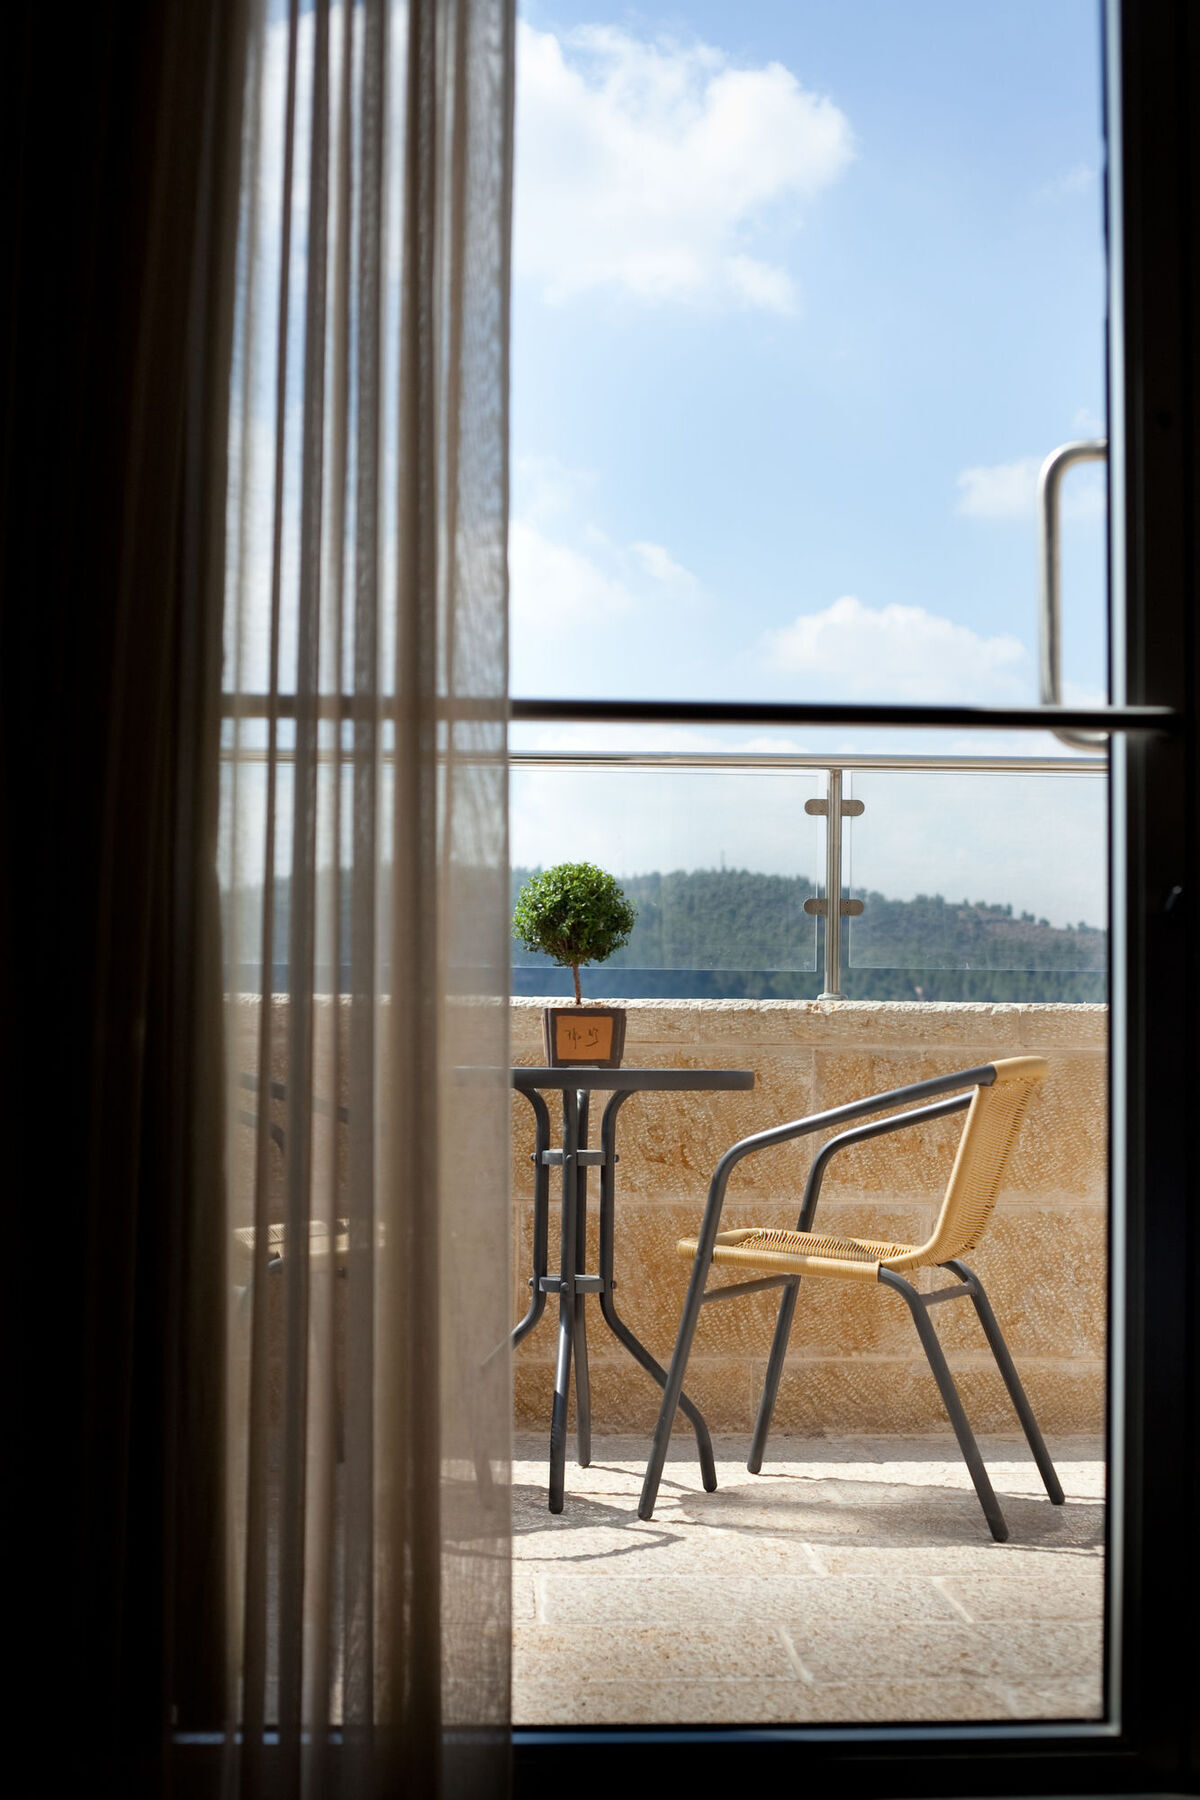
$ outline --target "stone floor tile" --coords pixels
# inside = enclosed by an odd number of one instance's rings
[[[1096,1620],[1102,1617],[1104,1601],[1103,1566],[1099,1559],[1075,1559],[1059,1570],[1027,1573],[1011,1570],[1004,1575],[955,1573],[939,1578],[938,1585],[972,1622],[1039,1620]]]
[[[1007,1691],[1002,1683],[990,1680],[934,1679],[860,1681],[803,1685],[796,1722],[829,1724],[951,1722],[991,1720],[1007,1718]]]
[[[1005,1689],[1009,1710],[1012,1716],[1019,1719],[1096,1719],[1103,1717],[1103,1688],[1099,1670],[1094,1676],[1060,1680],[1049,1679],[1032,1682],[1007,1684]]]
[[[907,1621],[899,1631],[883,1619],[872,1623],[828,1618],[816,1624],[798,1619],[786,1629],[802,1670],[815,1681],[846,1681],[852,1678],[915,1679],[986,1678],[1020,1682],[1043,1678],[1074,1679],[1099,1669],[1101,1650],[1099,1626],[1072,1621],[975,1626],[960,1622],[931,1624],[924,1621]]]
[[[685,1629],[718,1619],[734,1630],[744,1623],[827,1616],[850,1619],[947,1621],[962,1617],[932,1580],[895,1575],[828,1577],[782,1570],[775,1574],[729,1572],[715,1577],[710,1574],[649,1575],[635,1582],[615,1580],[606,1570],[571,1570],[550,1571],[539,1578],[546,1624],[590,1629],[599,1622],[605,1630],[616,1621],[635,1623],[673,1622]]]
[[[649,1626],[593,1620],[591,1631],[537,1624],[513,1626],[514,1687],[520,1688],[526,1680],[545,1680],[559,1671],[573,1684],[612,1679],[614,1669],[629,1681],[710,1678],[778,1679],[795,1677],[796,1671],[781,1633],[769,1626],[739,1622],[734,1630],[728,1624],[688,1626],[684,1631],[670,1625]]]
[[[958,1573],[1002,1576],[1008,1572],[1056,1572],[1063,1564],[1084,1563],[1093,1568],[1102,1563],[1102,1547],[1080,1549],[1072,1546],[1032,1545],[1017,1543],[997,1544],[987,1536],[970,1542],[965,1535],[961,1543],[912,1544],[904,1549],[904,1566],[908,1572],[938,1576]],[[845,1542],[812,1543],[810,1550],[822,1573],[851,1574],[894,1569],[897,1550],[893,1547]]]
[[[532,1571],[517,1564],[513,1571],[512,1594],[512,1622],[534,1622],[539,1616],[539,1599],[536,1576]]]
[[[616,1679],[579,1684],[541,1680],[522,1688],[514,1700],[514,1724],[595,1724],[784,1723],[807,1720],[805,1685],[794,1679],[664,1681]]]
[[[1010,1689],[995,1681],[907,1681],[808,1685],[802,1682],[776,1679],[663,1681],[614,1679],[574,1685],[567,1681],[540,1680],[521,1689],[514,1723],[520,1724],[836,1724],[988,1721],[1011,1719]],[[1043,1716],[1031,1709],[1025,1717]]]

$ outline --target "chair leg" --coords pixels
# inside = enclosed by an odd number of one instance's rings
[[[797,1277],[785,1290],[781,1300],[747,1466],[748,1472],[759,1473],[764,1459],[768,1434],[783,1367],[801,1279]]]
[[[561,1513],[564,1505],[567,1426],[574,1330],[573,1301],[565,1295],[560,1295],[557,1358],[551,1420],[548,1505],[551,1513]]]
[[[708,1261],[697,1254],[686,1295],[675,1346],[670,1363],[638,1508],[638,1516],[646,1521],[652,1517],[663,1470],[675,1415],[678,1408],[691,1347],[699,1317],[708,1271]],[[715,1468],[712,1482],[715,1488]]]
[[[1009,1531],[988,1475],[939,1340],[921,1295],[905,1279],[882,1267],[879,1272],[879,1281],[902,1295],[908,1305],[940,1393],[994,1540],[1000,1542],[1008,1541]]]
[[[1041,1432],[986,1293],[979,1278],[963,1264],[955,1261],[945,1264],[968,1285],[977,1315],[1024,1431],[1025,1435],[1052,1504],[1064,1505],[1065,1496]]]

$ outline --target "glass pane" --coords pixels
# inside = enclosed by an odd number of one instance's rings
[[[1105,297],[1099,12],[1093,0],[1008,0],[1000,7],[932,0],[687,5],[636,11],[591,0],[529,0],[519,26],[513,363],[513,693],[1019,703],[1036,700],[1036,475],[1056,445],[1105,433]],[[1100,699],[1105,691],[1105,471],[1092,465],[1068,476],[1063,497],[1066,698]]]
[[[239,721],[224,720],[221,765],[221,810],[218,861],[227,982],[253,993],[261,984],[269,791],[268,724],[264,718]],[[315,992],[324,994],[350,991],[350,914],[356,796],[352,724],[322,720],[318,726],[318,755],[314,795],[317,841],[316,879],[313,891]],[[295,721],[279,720],[275,766],[273,895],[270,991],[285,995],[290,989],[293,836],[295,828]],[[391,902],[391,813],[394,786],[390,723],[380,729],[383,751],[377,776],[376,836],[383,849],[377,899],[382,992],[389,991],[390,957],[383,923]],[[369,791],[359,803],[370,804]]]
[[[865,811],[847,821],[849,893],[864,909],[849,921],[847,993],[852,997],[943,1000],[1096,1001],[1107,998],[1107,786],[1102,765],[1092,774],[1003,773],[853,772],[848,778],[851,793]]]
[[[562,1342],[555,1306],[526,1310],[559,1268],[557,1181],[539,1263],[532,1111],[513,1101],[513,1318],[531,1321],[515,1353],[514,1572],[517,1724],[864,1723],[1098,1718],[1102,1712],[1107,1242],[1106,770],[1099,757],[1057,769],[981,758],[969,768],[943,733],[943,766],[846,768],[842,888],[865,905],[848,923],[841,968],[824,966],[825,922],[794,908],[802,892],[826,901],[826,809],[835,761],[780,773],[729,750],[730,767],[580,766],[577,751],[518,762],[512,781],[514,888],[534,865],[587,858],[611,869],[651,917],[620,965],[583,971],[586,1001],[634,1001],[622,1065],[641,1085],[622,1108],[608,1189],[590,1175],[582,1274],[605,1281],[604,1207],[611,1217],[613,1293],[603,1307],[582,1289],[594,1379],[591,1451],[568,1456],[562,1514],[549,1512],[547,1414]],[[694,1440],[679,1420],[651,1521],[637,1516],[659,1398],[628,1335],[663,1365],[677,1340],[690,1260],[712,1174],[732,1144],[866,1097],[1009,1058],[1042,1060],[1045,1069],[1002,1171],[987,1226],[920,1262],[938,1227],[964,1118],[962,1112],[847,1147],[828,1164],[812,1229],[903,1268],[916,1296],[957,1281],[936,1263],[961,1256],[989,1296],[1064,1494],[1053,1504],[970,1301],[960,1288],[932,1317],[1010,1536],[996,1544],[904,1305],[880,1283],[805,1267],[760,1472],[746,1466],[780,1301],[771,1291],[702,1310],[685,1381],[715,1435],[717,1488],[706,1492]],[[737,1165],[721,1230],[768,1233],[773,1255],[794,1235],[816,1148],[834,1136],[830,1122],[816,1136],[765,1148]],[[542,999],[570,993],[568,977],[515,950],[513,1061],[543,1065]],[[712,1269],[709,1289],[779,1273],[753,1261]],[[750,1091],[688,1090],[730,1069],[752,1077]],[[746,939],[770,945],[770,986],[757,957],[733,953]],[[561,1096],[541,1071],[555,1144]],[[602,1083],[584,1148],[596,1150]],[[573,1646],[572,1679],[562,1679],[562,1643]],[[790,922],[772,903],[791,885]],[[656,1092],[659,1070],[682,1087]]]
[[[626,1062],[648,1070],[749,1072],[752,1090],[631,1095],[617,1131],[615,1306],[651,1356],[665,1364],[677,1339],[693,1242],[713,1171],[734,1142],[869,1096],[1007,1058],[1041,1058],[1047,1068],[997,1185],[995,1213],[962,1253],[986,1289],[1066,1492],[1052,1505],[971,1302],[960,1293],[930,1314],[1010,1531],[996,1544],[898,1291],[806,1266],[760,1473],[746,1467],[779,1301],[766,1291],[701,1312],[684,1385],[715,1431],[717,1487],[708,1492],[682,1418],[650,1522],[636,1513],[659,1396],[585,1291],[534,1319],[516,1354],[514,1714],[519,1724],[861,1724],[1096,1719],[1103,1713],[1107,1196],[1106,778],[1048,736],[852,729],[691,733],[688,750],[808,758],[814,799],[839,765],[863,815],[846,818],[841,884],[826,878],[824,819],[807,856],[781,868],[762,772],[739,774],[737,821],[767,820],[763,850],[733,852],[718,803],[691,800],[693,774],[612,772],[607,830],[588,839],[591,805],[548,801],[550,833],[536,841],[514,788],[514,860],[525,865],[585,854],[632,878],[669,867],[661,845],[675,815],[701,815],[708,839],[678,866],[805,879],[824,903],[864,901],[839,934],[817,919],[813,963],[785,968],[786,989],[683,987],[634,1016]],[[1035,484],[1040,463],[1062,442],[1105,435],[1105,298],[1099,13],[1092,0],[963,5],[957,0],[690,1],[669,11],[564,0],[526,0],[520,16],[513,364],[512,692],[525,695],[1024,705],[1037,700]],[[940,1220],[963,1114],[854,1143],[828,1163],[815,1232],[897,1250],[921,1295],[951,1279],[920,1254]],[[1062,491],[1064,699],[1097,702],[1107,690],[1105,471],[1076,469]],[[547,1415],[561,1343],[560,1318],[594,1324],[593,1455],[568,1468],[562,1516],[547,1512]],[[790,1234],[826,1131],[739,1162],[722,1227]],[[520,727],[520,753],[646,753],[676,748],[666,728]],[[517,1101],[514,1128],[514,1319],[526,1312],[536,1247],[529,1108]],[[519,967],[512,1017],[515,1061],[544,1062],[539,1006]],[[981,757],[1061,759],[1057,768],[958,768]],[[709,1285],[756,1278],[766,1267],[728,1260]]]
[[[816,920],[804,905],[819,889],[823,852],[817,821],[804,807],[821,789],[820,777],[808,771],[741,773],[703,769],[630,767],[591,769],[565,766],[516,766],[510,787],[513,899],[531,874],[563,862],[592,862],[615,876],[638,911],[630,942],[601,965],[587,967],[582,977],[588,998],[791,997],[815,993],[816,945]],[[513,942],[513,992],[518,995],[573,994],[572,976],[544,954]]]

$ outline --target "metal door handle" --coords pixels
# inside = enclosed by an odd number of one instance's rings
[[[1061,706],[1061,628],[1059,516],[1059,493],[1064,474],[1077,463],[1106,459],[1108,448],[1107,438],[1068,442],[1051,453],[1041,467],[1038,484],[1040,639],[1040,701],[1045,706]],[[1057,738],[1073,747],[1090,749],[1107,746],[1108,732],[1052,727]]]

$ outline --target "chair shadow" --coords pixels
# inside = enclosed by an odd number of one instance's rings
[[[975,1492],[896,1480],[874,1481],[789,1473],[757,1477],[752,1490],[740,1484],[707,1494],[695,1489],[675,1494],[681,1513],[692,1523],[707,1522],[720,1529],[752,1537],[798,1536],[807,1542],[835,1547],[914,1548],[968,1544],[981,1537],[985,1546],[992,1541]],[[1102,1500],[1069,1500],[1054,1507],[1044,1495],[1008,1494],[998,1489],[998,1497],[1011,1533],[1007,1545],[1079,1554],[1104,1546],[1105,1508]]]
[[[512,1534],[515,1539],[551,1530],[557,1534],[601,1529],[623,1533],[624,1541],[614,1544],[565,1552],[557,1547],[547,1559],[555,1563],[599,1561],[621,1556],[645,1554],[679,1541],[681,1534],[655,1521],[648,1523],[638,1520],[635,1497],[612,1503],[587,1495],[573,1495],[568,1488],[562,1514],[550,1515],[547,1503],[547,1491],[544,1484],[514,1483],[512,1490]],[[523,1556],[524,1563],[537,1559]],[[592,1468],[605,1468],[595,1463]]]

